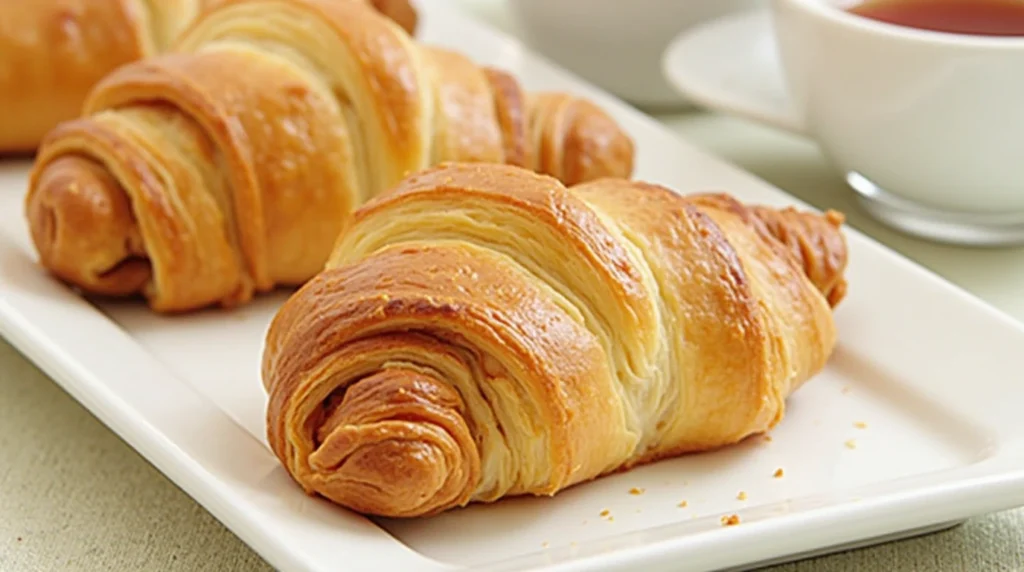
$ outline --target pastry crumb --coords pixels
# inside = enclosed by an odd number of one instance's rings
[[[543,547],[541,548],[548,548],[549,546],[549,542],[545,541],[546,542],[542,542],[541,546]]]
[[[743,501],[747,500],[748,496],[746,492],[744,491],[740,491],[737,496],[736,498],[741,501]]]
[[[850,439],[845,442],[845,444],[846,448],[851,449],[855,449],[857,448],[857,444],[855,440],[854,439]]]
[[[734,526],[740,524],[740,519],[738,515],[734,514],[733,515],[721,516],[721,524],[724,526]]]
[[[641,488],[634,487],[629,490],[629,494],[634,495],[642,495],[645,491],[645,489]]]
[[[766,442],[772,442],[773,440],[771,436],[772,435],[765,435],[763,436],[763,440]]]
[[[609,509],[605,509],[600,512],[600,516],[603,517],[607,517],[610,515],[610,511]]]
[[[784,471],[782,468],[778,468],[773,474],[773,477],[777,479],[783,477],[784,475]]]
[[[684,508],[688,506],[688,502],[685,500],[684,500],[677,504],[679,508]]]
[[[853,424],[855,428],[860,429],[866,429],[868,424],[862,421],[858,421]]]

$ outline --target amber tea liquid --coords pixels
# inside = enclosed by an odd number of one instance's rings
[[[868,0],[847,11],[860,16],[905,27],[956,34],[989,36],[1024,36],[1024,0]]]

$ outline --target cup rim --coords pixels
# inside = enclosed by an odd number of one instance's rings
[[[921,29],[878,21],[851,13],[829,0],[775,0],[786,2],[834,24],[895,39],[933,46],[994,49],[1024,49],[1024,36],[990,36],[952,33]]]

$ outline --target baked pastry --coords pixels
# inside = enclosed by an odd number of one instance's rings
[[[84,96],[102,77],[120,65],[163,51],[200,10],[201,0],[164,0],[160,2],[145,2],[137,0],[12,0],[0,3],[0,147],[0,153],[26,153],[34,151],[44,134],[60,122],[78,116]]]
[[[0,153],[30,153],[36,150],[43,136],[60,122],[77,117],[88,92],[102,78],[121,65],[166,51],[181,32],[200,12],[206,4],[213,4],[223,0],[9,0],[0,3],[0,147]],[[417,14],[406,0],[366,0],[411,30],[416,27]]]
[[[659,186],[609,177],[567,188],[553,179],[507,165],[448,164],[415,174],[357,211],[323,271],[288,298],[269,327],[261,369],[268,396],[268,442],[288,472],[306,491],[362,513],[390,517],[417,517],[516,495],[552,495],[572,485],[663,458],[724,447],[775,426],[783,417],[787,397],[825,367],[838,337],[831,310],[844,299],[847,256],[841,216],[745,205],[722,193],[681,196]]]
[[[221,0],[180,36],[174,52],[127,64],[104,78],[87,97],[84,117],[61,124],[46,136],[31,174],[26,209],[31,235],[43,266],[56,276],[87,293],[108,296],[144,296],[155,311],[180,312],[216,305],[235,306],[275,287],[300,285],[321,269],[351,209],[413,172],[446,160],[511,163],[537,169],[571,183],[609,175],[630,176],[634,143],[608,115],[590,102],[562,93],[527,94],[509,73],[477,66],[464,54],[418,45],[400,26],[365,3],[335,0]]]

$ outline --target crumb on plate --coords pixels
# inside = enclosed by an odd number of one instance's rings
[[[688,502],[685,500],[684,500],[679,503],[678,502],[678,507],[683,508],[687,507],[688,506]]]
[[[603,517],[607,517],[610,515],[610,511],[609,509],[605,509],[600,512],[600,516]]]
[[[629,490],[629,494],[634,495],[642,495],[645,491],[645,489],[641,488],[634,487]]]
[[[773,473],[773,477],[777,479],[783,477],[784,475],[784,470],[780,467]]]
[[[546,542],[542,542],[542,548],[548,548],[549,546],[549,542],[545,541]]]
[[[740,524],[740,519],[738,515],[734,514],[733,515],[721,516],[721,524],[724,526],[734,526]]]
[[[743,501],[747,500],[748,496],[746,492],[744,491],[740,491],[737,496],[736,498],[741,501]]]
[[[763,436],[763,440],[766,442],[772,442],[773,440],[771,436],[766,434]]]
[[[854,423],[854,427],[858,429],[865,429],[867,428],[867,424],[863,421],[859,421]]]
[[[850,439],[845,442],[845,444],[846,448],[851,449],[856,449],[857,445],[855,440],[854,439]]]

